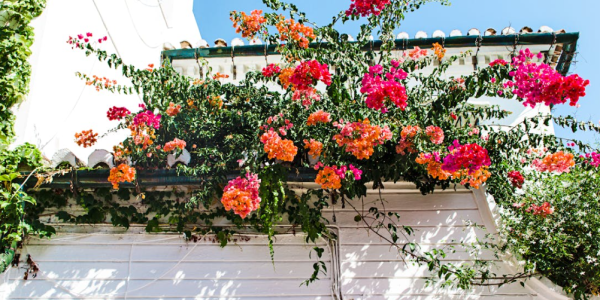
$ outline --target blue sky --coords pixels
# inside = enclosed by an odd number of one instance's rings
[[[447,34],[454,29],[458,29],[465,33],[469,29],[475,27],[483,31],[488,28],[494,28],[498,31],[509,25],[517,29],[528,26],[536,30],[543,25],[547,25],[556,30],[563,28],[568,32],[580,32],[580,37],[577,47],[576,63],[571,65],[570,72],[578,74],[591,82],[587,89],[587,95],[579,100],[580,109],[564,105],[556,107],[554,113],[561,115],[573,115],[580,121],[592,121],[600,126],[600,57],[598,53],[600,46],[600,18],[596,15],[600,8],[600,0],[504,0],[500,1],[484,0],[453,0],[451,6],[443,6],[438,3],[430,3],[421,7],[418,11],[408,14],[405,21],[396,33],[407,31],[411,37],[420,29],[430,34],[439,28]],[[230,0],[220,1],[194,0],[194,12],[202,37],[211,44],[217,38],[222,38],[229,42],[240,35],[236,34],[229,19],[229,12],[233,10],[249,12],[257,8],[267,11],[261,0]],[[330,21],[332,16],[349,7],[351,0],[295,0],[290,2],[294,3],[303,11],[307,13],[307,17],[318,24],[325,24]],[[574,134],[567,130],[556,127],[556,135],[561,137],[576,138],[592,143],[600,142],[600,135],[578,132]],[[356,36],[361,20],[336,28],[342,32]]]

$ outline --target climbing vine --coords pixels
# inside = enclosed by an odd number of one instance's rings
[[[442,44],[433,44],[431,50],[416,48],[396,51],[393,33],[407,13],[430,1],[419,0],[355,1],[323,27],[313,23],[296,6],[275,0],[262,1],[275,12],[230,13],[237,31],[249,38],[259,37],[274,44],[284,60],[279,64],[270,64],[262,70],[249,72],[238,84],[222,83],[226,75],[215,73],[199,58],[202,74],[196,79],[177,73],[166,58],[161,65],[139,69],[102,49],[106,38],[83,32],[69,37],[67,47],[106,63],[110,68],[128,78],[131,84],[120,84],[106,76],[76,73],[80,79],[101,93],[139,94],[143,101],[137,112],[123,107],[111,107],[106,114],[118,130],[128,130],[132,135],[114,147],[115,167],[107,173],[108,187],[89,190],[73,188],[35,191],[36,204],[18,208],[16,204],[34,201],[15,185],[7,186],[6,199],[16,198],[12,224],[24,216],[31,218],[28,224],[39,224],[26,232],[53,233],[36,218],[48,214],[68,223],[102,223],[109,219],[113,225],[127,228],[132,224],[145,224],[148,233],[169,230],[183,233],[191,241],[211,232],[223,246],[249,228],[268,235],[270,253],[273,258],[273,238],[282,222],[291,226],[286,231],[302,231],[317,257],[307,285],[328,270],[320,259],[325,250],[315,245],[319,238],[336,239],[335,233],[328,229],[329,220],[335,221],[335,216],[323,216],[323,210],[337,204],[355,210],[355,220],[391,244],[402,259],[428,266],[442,284],[467,289],[474,285],[500,285],[543,274],[580,299],[598,291],[597,254],[584,244],[581,226],[556,235],[546,229],[577,220],[563,216],[569,212],[557,196],[576,192],[564,189],[552,194],[536,192],[537,186],[556,184],[556,179],[576,186],[585,182],[583,174],[596,179],[599,155],[591,146],[544,133],[550,122],[569,128],[600,132],[600,128],[593,123],[579,123],[571,117],[532,116],[507,128],[490,125],[492,120],[504,120],[512,113],[495,106],[473,106],[467,100],[487,96],[521,101],[524,106],[577,104],[589,82],[576,75],[563,76],[546,64],[532,62],[545,55],[524,50],[515,54],[511,61],[498,60],[465,76],[453,77],[445,74],[452,64],[469,56],[470,52],[448,57]],[[386,181],[411,181],[424,195],[449,187],[485,188],[503,210],[504,224],[494,244],[483,242],[470,246],[497,250],[497,255],[508,248],[526,264],[523,272],[498,278],[491,272],[489,263],[479,259],[472,265],[446,263],[444,249],[422,250],[417,243],[404,242],[415,230],[402,224],[400,215],[381,206],[361,210],[357,204],[367,195],[367,188],[382,190]],[[193,191],[143,189],[138,186],[140,173],[166,168],[166,157],[185,154],[192,156],[189,164],[174,167],[179,175],[202,179]],[[545,230],[560,253],[525,245],[531,242],[530,226]],[[364,20],[356,42],[349,42],[349,36],[336,30],[336,24]],[[566,278],[553,272],[554,265],[542,261],[559,261],[573,270],[583,270],[591,276]],[[78,145],[91,147],[101,135],[90,130],[73,133]],[[315,188],[295,189],[288,184],[296,175],[314,178]],[[70,200],[84,208],[84,213],[72,214],[66,208]],[[381,38],[381,46],[374,50],[368,35],[375,34]],[[216,219],[226,219],[232,226],[216,226]],[[586,196],[598,191],[597,185],[589,185]],[[39,166],[33,153],[27,164]],[[575,239],[581,247],[565,247]],[[16,234],[20,238],[24,232],[9,226]]]
[[[45,0],[21,0],[17,1],[0,1],[0,159],[1,163],[0,168],[0,274],[12,263],[15,252],[27,234],[32,233],[42,236],[49,236],[55,232],[52,227],[46,226],[37,219],[35,214],[27,215],[25,211],[36,204],[36,200],[22,190],[22,185],[14,182],[22,176],[21,170],[38,170],[42,165],[41,152],[30,144],[21,145],[12,150],[8,149],[15,136],[14,127],[15,116],[10,109],[22,102],[28,93],[31,67],[27,60],[31,53],[30,48],[33,42],[33,28],[29,25],[32,19],[40,15],[45,5]],[[31,174],[24,175],[29,178]]]

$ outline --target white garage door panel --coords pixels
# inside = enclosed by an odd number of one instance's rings
[[[266,245],[242,245],[238,247],[232,244],[222,248],[215,244],[197,245],[191,243],[186,245],[111,245],[107,244],[99,245],[86,244],[82,245],[27,245],[27,252],[33,256],[35,260],[40,262],[56,260],[61,261],[129,261],[130,257],[132,261],[181,261],[218,261],[222,260],[243,261],[271,261],[269,249]],[[299,246],[294,245],[286,246],[274,246],[275,260],[285,260],[289,259],[310,261],[309,254],[311,246],[306,244]],[[160,252],[160,256],[155,255]]]
[[[538,296],[522,295],[466,295],[460,294],[456,295],[436,294],[430,295],[397,295],[393,297],[389,297],[380,295],[349,295],[347,300],[386,300],[390,299],[399,300],[542,300]]]
[[[341,261],[374,261],[372,260],[397,261],[400,259],[397,248],[386,245],[355,245],[357,246],[342,245],[340,248]],[[421,245],[419,249],[421,249],[420,254],[435,249],[445,250],[446,255],[445,259],[440,257],[440,260],[471,260],[475,258],[459,246],[456,246],[456,252],[451,252],[452,250],[443,248],[443,245],[438,246],[434,245]],[[478,255],[479,259],[490,260],[497,259],[493,256],[493,252],[483,249]]]
[[[442,226],[438,227],[414,227],[415,232],[406,239],[401,235],[397,243],[402,244],[410,242],[435,244],[440,243],[448,243],[460,241],[468,242],[475,242],[477,238],[481,240],[485,239],[486,232],[478,229],[461,227],[451,227]],[[342,245],[348,244],[352,245],[363,244],[381,244],[388,245],[390,244],[374,233],[370,232],[365,228],[359,227],[347,227],[340,230],[341,234],[340,243]],[[391,237],[386,231],[378,232],[387,238]]]
[[[443,299],[480,299],[499,300],[534,299],[529,290],[517,283],[500,287],[477,287],[469,291],[442,289],[438,286],[426,286],[426,277],[431,275],[426,266],[415,265],[408,260],[408,265],[403,263],[396,248],[376,234],[367,230],[364,223],[354,221],[355,211],[343,209],[338,205],[335,212],[341,230],[340,239],[340,263],[342,292],[347,299],[404,299],[408,300]],[[484,220],[473,193],[468,191],[437,193],[425,196],[419,194],[399,193],[386,193],[381,196],[385,199],[385,209],[389,212],[396,212],[401,216],[398,225],[407,225],[415,228],[415,233],[407,237],[401,235],[397,243],[418,242],[422,252],[443,248],[447,255],[441,260],[451,263],[472,263],[475,258],[457,243],[461,241],[468,243],[473,242],[477,239],[484,240],[487,230],[467,227],[465,221],[471,221],[484,226]],[[478,259],[494,260],[498,264],[493,270],[499,275],[512,273],[510,268],[496,258],[490,250],[481,250]],[[358,209],[367,211],[372,206],[383,207],[378,199],[379,195],[372,193]],[[378,232],[386,238],[391,238],[385,229]],[[455,253],[447,247],[451,245],[455,245]]]
[[[82,299],[87,297],[105,299],[267,299],[331,299],[332,284],[330,273],[308,287],[299,285],[312,274],[315,257],[309,258],[310,251],[314,245],[305,244],[304,236],[280,235],[275,244],[275,264],[271,261],[266,237],[254,235],[222,248],[212,241],[186,242],[178,235],[126,234],[61,234],[54,240],[33,240],[23,248],[21,269],[11,269],[0,277],[6,283],[2,285],[9,299]],[[37,277],[24,281],[22,277],[24,261],[29,253],[41,268]],[[331,252],[323,239],[318,245],[326,249],[323,258],[331,271]]]
[[[129,262],[103,262],[101,267],[95,262],[38,262],[41,278],[60,279],[126,279],[128,275],[138,279],[154,279],[158,274],[170,278],[180,273],[187,274],[186,279],[223,279],[256,278],[295,278],[305,280],[313,271],[312,263],[300,262],[278,262],[274,265],[270,262],[238,262],[230,264],[224,264],[220,262],[186,262],[174,268],[175,262],[132,262],[130,267]],[[23,273],[9,272],[7,276],[11,279],[22,278]],[[327,263],[327,268],[330,269],[330,263]]]
[[[324,295],[318,291],[326,291],[329,287],[327,281],[319,281],[312,284],[309,288],[303,287],[299,288],[299,281],[283,279],[273,280],[178,280],[168,279],[155,281],[151,280],[130,280],[129,282],[121,280],[77,280],[71,281],[63,280],[51,281],[40,279],[41,280],[19,281],[23,284],[16,285],[11,297],[35,298],[54,297],[60,298],[65,296],[77,298],[87,296],[96,297],[125,296],[127,288],[127,298],[146,297],[150,296],[161,297],[165,296],[187,298],[216,296],[220,297],[235,296],[239,297],[280,296],[286,295],[315,296]]]
[[[435,226],[442,225],[451,226],[449,225],[461,226],[465,224],[465,221],[470,221],[479,224],[483,222],[479,211],[475,209],[467,209],[463,210],[425,210],[421,211],[409,210],[393,210],[401,216],[397,224],[408,226]],[[351,224],[355,224],[358,226],[365,226],[363,221],[356,222],[354,217],[358,215],[354,210],[345,209],[341,211],[336,210],[335,214],[337,222],[346,226]],[[368,207],[363,214],[361,211],[361,215],[366,216],[365,221],[370,224],[374,221],[373,215],[368,213]],[[323,215],[331,220],[333,213],[329,212]],[[394,216],[394,221],[398,220]]]
[[[452,192],[438,192],[424,196],[420,193],[416,193],[414,191],[410,193],[404,193],[392,192],[382,193],[386,209],[391,210],[417,210],[470,209],[478,209],[474,200],[472,192],[468,191]],[[359,210],[364,207],[367,212],[370,207],[383,208],[379,199],[379,194],[375,193],[373,194],[368,194],[362,201],[359,199],[352,200],[352,204]],[[336,211],[342,207],[342,201],[337,201],[339,202],[335,205]]]
[[[346,279],[342,280],[344,294],[349,295],[371,294],[388,295],[390,296],[410,294],[417,295],[440,293],[446,292],[452,294],[458,291],[450,289],[440,289],[435,286],[426,286],[426,279],[416,278],[402,278],[380,279],[355,279]],[[483,294],[483,295],[506,294],[517,294],[522,295],[528,293],[526,289],[522,287],[519,283],[514,283],[498,287],[494,286],[484,287],[474,287],[473,289],[463,292],[467,295]]]
[[[376,262],[372,261],[366,262],[346,262],[342,263],[342,268],[345,272],[341,274],[342,278],[368,278],[370,277],[380,279],[395,278],[424,277],[434,276],[436,275],[429,271],[427,265],[416,265],[413,263],[408,262],[405,264],[401,262],[397,263],[392,263],[385,261]],[[499,276],[503,274],[511,274],[511,270],[501,262],[497,262],[497,265],[491,267],[491,271]],[[459,265],[473,262],[461,261],[448,261],[446,262]]]

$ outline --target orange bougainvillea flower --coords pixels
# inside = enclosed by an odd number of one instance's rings
[[[262,24],[266,22],[266,19],[262,15],[262,10],[253,10],[249,16],[244,12],[242,12],[238,15],[236,11],[233,11],[230,17],[233,23],[233,27],[236,28],[236,33],[242,33],[242,37],[251,39],[261,30]]]
[[[268,155],[268,159],[278,159],[282,161],[286,161],[291,162],[294,158],[297,153],[297,148],[291,140],[283,139],[272,129],[262,134],[260,140],[264,145],[264,150]]]
[[[432,153],[420,153],[418,157],[414,160],[419,164],[426,164],[427,172],[431,177],[436,178],[440,180],[445,180],[451,177],[451,173],[445,171],[441,169],[442,163],[439,155],[436,151]]]
[[[221,201],[226,210],[233,210],[235,214],[237,214],[244,218],[253,211],[257,210],[260,206],[261,199],[259,196],[259,191],[261,180],[259,179],[257,174],[247,173],[245,178],[241,177],[236,177],[238,178],[229,181],[227,186],[224,188],[224,192]]]
[[[110,174],[107,180],[112,183],[114,189],[119,189],[119,183],[124,182],[132,182],[135,178],[136,173],[135,168],[131,167],[126,164],[120,164],[119,166],[115,167],[110,170]]]
[[[337,124],[341,129],[340,134],[336,134],[333,138],[339,146],[345,146],[346,152],[349,152],[359,159],[369,159],[374,152],[374,147],[382,144],[386,141],[392,139],[392,134],[387,125],[382,128],[376,125],[371,125],[369,119],[364,119],[366,120],[351,123],[347,123],[344,125]]]
[[[219,109],[221,109],[223,105],[223,101],[220,96],[211,96],[209,97],[207,96],[208,101],[211,107]]]
[[[441,61],[445,55],[446,51],[446,49],[436,42],[435,44],[434,42],[432,49],[437,57],[439,61]]]
[[[304,144],[305,144],[304,148],[309,150],[308,154],[311,156],[316,159],[319,155],[320,156],[322,151],[323,145],[322,143],[311,138],[312,139],[308,140],[304,139]]]
[[[105,77],[101,77],[94,75],[93,75],[91,79],[85,75],[83,75],[85,79],[86,78],[87,78],[86,83],[86,85],[90,85],[88,86],[94,85],[96,90],[99,91],[102,89],[107,89],[112,87],[117,84],[117,80],[111,80]]]
[[[217,72],[214,76],[213,74],[213,79],[216,80],[224,78],[229,78],[229,75],[225,74],[224,74]]]
[[[181,105],[175,105],[172,101],[171,103],[170,101],[169,106],[166,111],[167,115],[171,116],[175,116],[179,113],[181,109]]]
[[[312,40],[316,38],[312,28],[296,22],[292,19],[285,20],[285,17],[281,15],[280,20],[276,25],[276,27],[280,35],[280,40],[285,41],[289,39],[293,41],[297,42],[298,46],[302,48],[308,48],[309,43],[309,39]]]
[[[559,174],[565,172],[567,173],[570,172],[570,168],[575,165],[574,159],[573,161],[574,155],[571,153],[567,153],[560,151],[553,154],[549,154],[545,156],[543,160],[535,159],[532,163],[533,167],[538,171],[543,172],[555,172]]]
[[[484,166],[471,173],[467,169],[463,169],[452,174],[452,178],[456,178],[461,180],[460,184],[464,185],[468,183],[472,187],[478,189],[480,185],[487,181],[491,174],[488,170],[488,166]]]
[[[97,138],[98,134],[93,132],[93,130],[89,129],[91,130],[83,130],[82,132],[78,133],[75,134],[75,141],[77,145],[82,146],[85,148],[90,147],[97,142]]]
[[[421,130],[419,126],[415,126],[407,125],[401,132],[401,139],[396,147],[396,152],[399,154],[404,155],[408,152],[409,153],[415,153],[418,151],[414,147],[413,139]]]
[[[320,110],[310,114],[307,121],[307,125],[310,126],[314,126],[318,124],[319,123],[327,123],[331,122],[330,115],[330,114],[322,110]]]
[[[318,172],[315,182],[321,185],[321,189],[341,189],[341,180],[340,176],[336,173],[334,168],[326,165],[323,169]]]
[[[282,70],[281,71],[278,77],[279,77],[280,84],[281,84],[284,90],[291,86],[290,78],[294,73],[294,68],[286,68]],[[292,90],[294,90],[295,89],[292,84]]]
[[[176,137],[173,141],[169,142],[166,143],[163,148],[163,151],[168,152],[170,152],[176,149],[180,149],[181,150],[185,149],[186,145],[186,142],[177,138]]]

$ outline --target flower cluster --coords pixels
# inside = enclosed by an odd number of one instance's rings
[[[319,162],[314,168],[318,170],[323,167],[318,173],[315,182],[318,184],[320,184],[322,189],[340,189],[342,180],[346,179],[347,174],[352,174],[354,180],[360,180],[362,175],[362,171],[351,164],[349,166],[345,166],[337,167],[336,165],[332,166],[323,166],[323,164]]]
[[[445,55],[446,51],[446,49],[438,43],[437,42],[433,44],[432,50],[434,51],[434,55],[438,58],[439,61],[441,61]]]
[[[296,22],[292,19],[285,20],[284,16],[280,16],[280,21],[275,25],[280,35],[280,40],[283,41],[290,39],[298,43],[299,47],[307,49],[309,44],[309,39],[312,40],[316,38],[312,28]]]
[[[218,72],[214,75],[213,76],[213,80],[216,80],[229,78],[229,75],[225,74],[223,74]]]
[[[580,155],[581,158],[585,158],[586,159],[584,162],[596,167],[600,166],[600,153],[594,152],[590,152],[592,153],[586,153],[584,157],[584,155]]]
[[[566,173],[570,172],[570,168],[575,165],[574,159],[574,155],[570,153],[566,153],[561,151],[555,153],[546,155],[542,160],[537,158],[533,160],[532,164],[533,168],[540,172],[555,172],[559,174],[566,172]]]
[[[152,127],[155,129],[159,129],[160,127],[161,114],[155,115],[152,111],[148,110],[146,110],[140,113],[139,113],[134,117],[133,122],[134,125],[139,127],[140,126],[145,126]],[[145,106],[143,106],[142,109],[145,109]]]
[[[326,166],[318,172],[315,182],[318,184],[320,184],[322,189],[341,189],[341,179],[336,173],[337,168],[335,167]]]
[[[182,150],[185,148],[186,144],[186,142],[177,138],[173,139],[175,140],[166,143],[163,148],[163,151],[168,152],[170,152],[176,149],[178,149]]]
[[[167,115],[170,116],[175,116],[179,113],[181,109],[181,105],[177,104],[176,106],[172,101],[171,103],[170,101],[169,106],[166,111]]]
[[[115,162],[120,161],[118,160],[123,160],[125,155],[127,155],[131,153],[131,151],[123,146],[123,143],[118,144],[120,145],[113,146],[113,155],[115,159]]]
[[[421,49],[420,47],[416,46],[415,46],[413,50],[409,51],[408,55],[410,59],[417,60],[422,57],[428,55],[428,51],[425,49]]]
[[[408,151],[408,153],[415,153],[418,151],[414,147],[414,139],[416,135],[420,132],[420,128],[421,127],[417,126],[408,125],[402,129],[401,134],[401,138],[398,145],[396,145],[396,153],[403,155],[406,155]]]
[[[433,152],[431,153],[420,153],[416,160],[415,160],[418,164],[422,164],[426,165],[427,172],[432,178],[436,178],[440,180],[445,180],[451,177],[451,173],[447,172],[442,169],[442,164],[440,156],[438,152]]]
[[[290,79],[294,73],[294,68],[284,68],[286,69],[282,69],[278,76],[280,83],[282,86],[284,90],[291,86],[292,86],[292,89],[295,89],[292,84],[290,80]]]
[[[112,183],[114,189],[119,189],[119,183],[124,182],[133,182],[135,178],[136,172],[135,168],[131,167],[126,164],[121,164],[116,167],[114,167],[110,170],[110,174],[107,180]]]
[[[460,179],[462,185],[469,184],[472,188],[477,188],[491,176],[486,165],[472,171],[467,168],[462,168],[452,172],[446,170],[440,156],[436,151],[431,153],[420,153],[416,160],[417,163],[426,165],[427,173],[433,178],[440,180],[445,180],[450,178],[455,179]]]
[[[83,43],[89,43],[93,35],[92,33],[88,32],[84,35],[85,34],[78,34],[76,38],[69,36],[68,42],[66,43],[71,44],[78,48],[79,48],[81,44],[83,47]],[[98,39],[97,41],[98,43],[102,43],[103,41],[107,41],[107,35],[103,37]]]
[[[385,104],[387,99],[402,110],[406,109],[408,96],[407,96],[405,87],[399,82],[396,80],[401,80],[406,79],[407,73],[399,67],[400,62],[393,60],[391,62],[392,66],[389,72],[385,74],[385,80],[383,77],[383,67],[380,65],[375,65],[369,68],[369,72],[364,74],[362,81],[362,85],[360,92],[367,95],[366,100],[365,99],[367,107],[378,110],[384,113],[388,111],[388,110]]]
[[[488,170],[488,166],[484,166],[472,172],[466,169],[462,169],[456,172],[452,173],[452,178],[461,179],[460,184],[464,185],[469,184],[469,186],[478,189],[480,185],[487,181],[491,174]]]
[[[444,132],[442,128],[435,126],[431,125],[427,127],[425,132],[428,137],[429,137],[431,142],[438,145],[442,143],[444,139]]]
[[[83,130],[82,132],[78,133],[75,134],[75,142],[76,142],[78,146],[82,146],[85,148],[90,147],[97,142],[97,138],[98,134],[93,132],[93,130],[89,129],[91,130]]]
[[[266,22],[266,20],[262,14],[262,10],[253,10],[249,16],[244,11],[237,15],[236,11],[231,12],[230,20],[234,23],[232,27],[236,28],[236,33],[242,33],[242,37],[251,39],[261,30],[262,24]]]
[[[509,172],[508,173],[508,177],[513,187],[520,188],[522,188],[522,186],[524,182],[524,178],[522,174],[518,171],[511,171]]]
[[[375,15],[379,15],[384,8],[392,1],[390,0],[352,0],[352,3],[349,9],[345,12],[347,16],[355,15],[364,17],[368,16],[372,14]]]
[[[221,199],[221,202],[226,210],[233,210],[234,213],[244,218],[253,211],[257,210],[260,206],[261,199],[259,195],[259,191],[261,180],[259,179],[257,174],[247,173],[245,178],[239,177],[229,181],[227,185],[224,189],[223,195]]]
[[[283,113],[279,113],[279,114],[273,116],[269,116],[267,119],[267,124],[260,126],[260,129],[265,131],[270,130],[274,130],[274,128],[273,127],[278,125],[277,123],[281,124],[277,131],[283,136],[287,136],[287,130],[291,129],[293,127],[293,123],[288,119],[284,119],[283,117]]]
[[[281,68],[277,65],[272,63],[263,68],[262,71],[263,76],[264,76],[268,78],[273,77],[277,75],[281,72]]]
[[[341,129],[341,132],[333,137],[339,146],[345,146],[345,151],[349,152],[359,159],[369,159],[374,152],[374,147],[383,144],[386,140],[390,140],[392,138],[392,134],[387,125],[382,128],[382,127],[375,125],[371,125],[369,119],[366,119],[362,121],[347,123],[345,125],[337,124],[337,127]]]
[[[331,74],[329,73],[328,64],[321,64],[316,60],[302,61],[294,70],[293,74],[290,78],[290,82],[298,89],[307,89],[315,84],[320,81],[327,85],[331,85]]]
[[[114,106],[107,111],[107,116],[109,120],[120,120],[130,114],[130,112],[127,108],[123,107],[118,107]]]
[[[323,144],[320,142],[311,138],[310,140],[304,139],[304,148],[309,150],[308,154],[312,157],[316,159],[317,157],[321,155]]]
[[[319,110],[315,112],[310,114],[307,121],[307,125],[310,126],[314,126],[318,124],[319,123],[327,123],[331,122],[330,114],[322,110]]]
[[[286,161],[291,162],[294,158],[297,153],[297,148],[291,140],[283,139],[271,128],[261,135],[260,140],[264,145],[264,150],[268,155],[268,159],[278,159],[282,161]]]
[[[94,84],[96,91],[100,91],[103,88],[109,88],[117,84],[117,80],[111,80],[105,77],[101,77],[94,75],[93,75],[91,79],[87,80],[86,81],[86,85],[90,86]]]
[[[545,202],[540,206],[539,206],[535,204],[531,204],[531,206],[525,210],[528,212],[532,212],[533,210],[533,215],[541,215],[539,216],[545,217],[550,214],[554,213],[554,208],[552,207],[551,206],[549,202]]]
[[[138,126],[131,124],[128,128],[130,129],[133,140],[136,145],[141,145],[142,149],[146,149],[154,143],[154,139],[156,138],[155,134],[155,130],[151,127],[143,125]]]
[[[469,174],[473,173],[485,166],[490,166],[491,164],[487,149],[485,149],[476,143],[460,145],[458,140],[454,140],[453,144],[448,147],[449,153],[443,160],[442,169],[452,173],[456,172],[462,169],[467,170]]]
[[[508,74],[514,79],[503,84],[505,88],[513,88],[513,93],[524,100],[523,105],[533,107],[540,102],[547,106],[566,103],[569,99],[569,105],[576,106],[580,97],[585,96],[585,87],[589,84],[589,80],[584,80],[575,74],[566,77],[562,75],[551,66],[543,63],[539,64],[528,61],[535,56],[528,48],[520,51],[519,55],[513,58],[512,65],[515,69]],[[536,57],[541,58],[543,54],[539,53]]]
[[[508,64],[509,63],[502,59],[497,59],[493,61],[488,65],[491,67],[495,67],[493,66],[499,65],[504,66]]]
[[[207,96],[208,101],[210,106],[214,108],[221,109],[223,106],[223,101],[221,98],[221,96],[216,95],[214,96]]]
[[[302,105],[307,109],[309,108],[313,101],[320,101],[321,98],[316,89],[312,87],[308,87],[310,88],[303,89],[299,89],[295,90],[292,96],[292,100],[297,101],[301,101]]]

